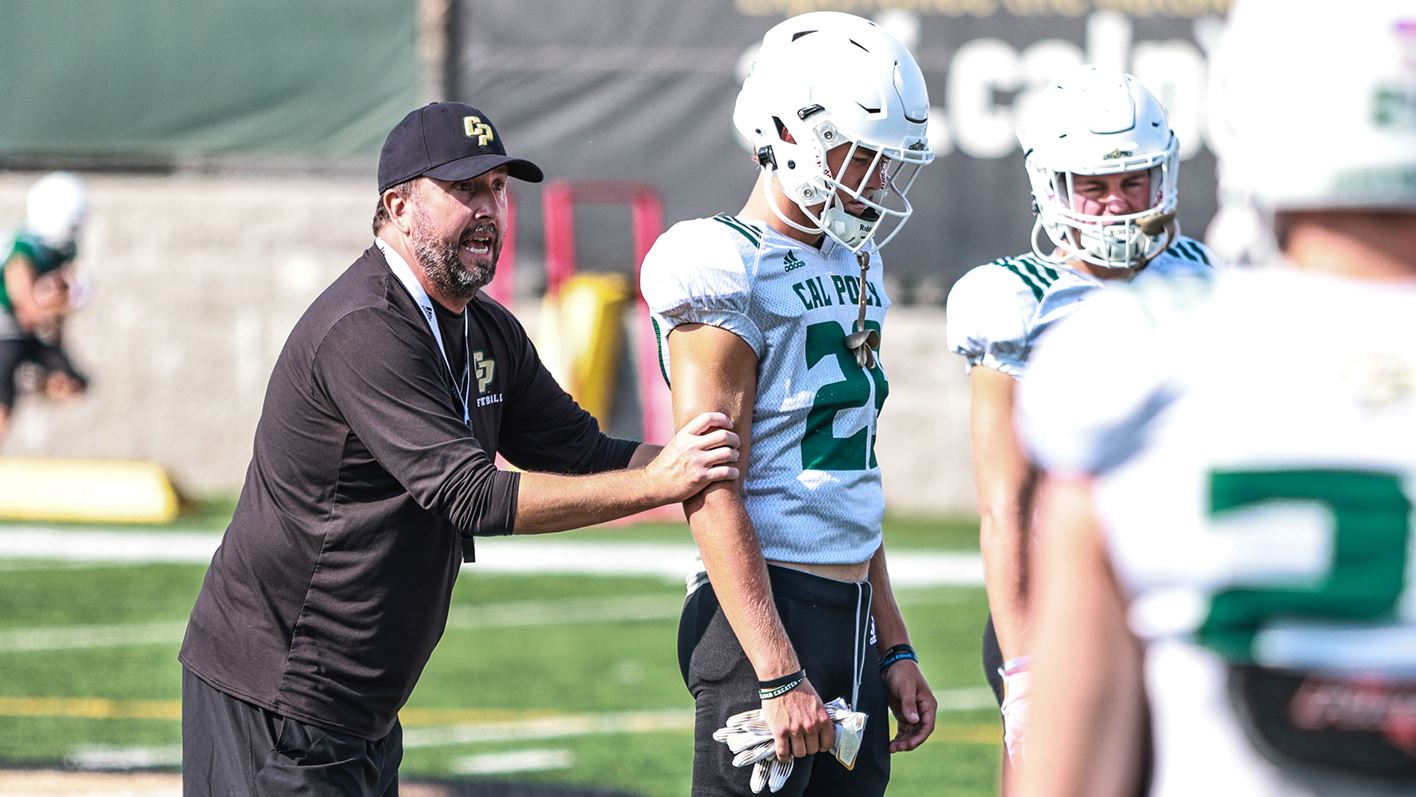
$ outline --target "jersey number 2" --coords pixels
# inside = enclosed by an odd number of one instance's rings
[[[1267,621],[1287,619],[1364,622],[1393,618],[1405,586],[1412,507],[1399,476],[1390,473],[1340,470],[1270,470],[1218,472],[1211,474],[1210,515],[1271,502],[1316,502],[1333,515],[1332,562],[1326,574],[1307,585],[1255,586],[1224,590],[1213,596],[1209,615],[1198,632],[1200,641],[1233,662],[1251,662],[1253,638]]]
[[[878,415],[888,393],[888,382],[878,364],[867,372],[857,363],[854,355],[845,345],[846,331],[838,322],[830,321],[809,325],[806,331],[806,362],[808,370],[826,357],[835,357],[845,379],[823,385],[816,393],[808,415],[801,448],[803,470],[858,471],[877,466],[870,423],[845,439],[836,437],[833,429],[837,414],[841,411],[864,408],[871,400],[871,383],[874,383],[874,411]],[[866,328],[880,332],[879,322],[866,321]]]

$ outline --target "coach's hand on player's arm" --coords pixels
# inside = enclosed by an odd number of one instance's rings
[[[897,720],[897,733],[888,746],[891,753],[903,752],[915,749],[929,737],[935,725],[937,702],[916,660],[902,660],[888,667],[883,674],[890,707]]]
[[[781,761],[828,751],[835,741],[834,726],[819,695],[808,680],[803,680],[799,686],[778,697],[762,700],[762,713],[774,735],[776,756]]]
[[[718,412],[705,412],[690,420],[645,466],[645,474],[655,482],[667,502],[683,501],[696,494],[713,482],[738,479],[739,470],[735,465],[739,457],[740,438],[732,429],[732,423],[725,414]]]

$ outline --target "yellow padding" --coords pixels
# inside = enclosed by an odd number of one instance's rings
[[[632,295],[629,279],[622,273],[581,273],[567,280],[556,296],[547,295],[543,304],[538,349],[545,365],[578,403],[605,425],[610,416],[621,344],[624,306]]]
[[[178,498],[168,476],[160,466],[150,462],[42,459],[8,459],[0,459],[0,518],[14,520],[120,523],[169,523],[178,515]]]

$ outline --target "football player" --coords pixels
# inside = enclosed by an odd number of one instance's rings
[[[88,194],[84,180],[69,172],[54,172],[38,180],[28,191],[25,223],[0,252],[0,361],[0,440],[4,439],[19,390],[17,378],[21,365],[30,362],[42,371],[41,388],[52,397],[61,398],[75,395],[85,390],[88,381],[74,366],[61,344],[63,320],[73,307],[70,271],[77,256],[77,238],[87,214]]]
[[[1013,425],[1014,396],[1037,338],[1105,283],[1209,273],[1211,259],[1202,244],[1180,235],[1176,224],[1178,144],[1162,104],[1130,74],[1085,65],[1060,75],[1025,101],[1019,133],[1036,213],[1031,253],[1002,258],[969,270],[953,287],[947,301],[947,341],[951,350],[965,357],[970,377],[972,450],[980,520],[980,540],[990,612],[983,636],[983,669],[1003,712],[1005,746],[1011,760],[1020,750],[1028,702],[1027,583],[1034,470],[1020,447]],[[1116,368],[1129,366],[1099,351],[1097,355]]]
[[[795,763],[784,783],[777,775],[767,784],[790,793],[882,795],[888,779],[889,753],[918,747],[933,730],[935,701],[919,668],[889,583],[881,534],[884,498],[874,450],[878,414],[889,389],[879,346],[888,304],[878,249],[912,214],[904,194],[932,154],[925,134],[929,105],[923,77],[910,52],[874,23],[843,13],[819,12],[793,17],[770,30],[737,99],[733,123],[750,145],[759,178],[742,211],[677,223],[658,240],[643,265],[642,290],[653,313],[676,418],[711,408],[728,414],[741,437],[746,468],[741,483],[710,490],[685,505],[703,569],[691,577],[680,628],[680,663],[697,706],[693,794],[746,794],[763,786],[712,733],[739,711],[761,709],[777,760]],[[841,698],[868,716],[863,744],[851,770],[829,753],[836,736],[822,698]],[[890,739],[887,704],[898,719],[898,733]]]
[[[1025,795],[1107,795],[1125,787],[1134,770],[1141,701],[1148,697],[1155,749],[1152,795],[1358,796],[1416,794],[1416,549],[1412,534],[1416,491],[1416,55],[1416,8],[1407,0],[1294,6],[1281,0],[1239,0],[1213,63],[1211,95],[1222,197],[1246,196],[1264,222],[1272,266],[1230,271],[1177,290],[1138,285],[1093,300],[1041,342],[1018,404],[1024,438],[1048,474],[1039,499],[1041,536],[1035,612],[1033,716],[1023,774]]]

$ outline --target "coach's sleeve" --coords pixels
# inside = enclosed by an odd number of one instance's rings
[[[508,330],[509,346],[519,352],[514,375],[504,406],[500,450],[510,463],[527,470],[581,474],[626,468],[638,443],[607,436],[601,432],[597,421],[564,390],[541,361],[533,344],[518,321],[507,311],[500,322]]]
[[[497,470],[491,456],[462,421],[461,408],[454,408],[427,331],[385,309],[369,308],[353,312],[335,323],[324,337],[314,355],[314,384],[343,418],[353,435],[423,508],[448,518],[458,529],[475,534],[508,534],[515,518],[519,473]]]

